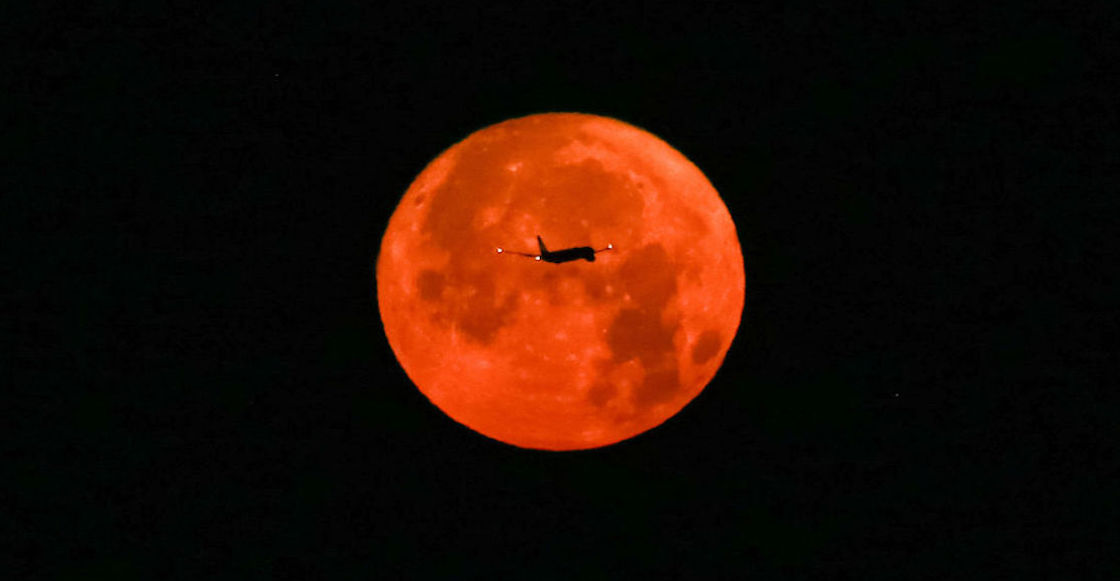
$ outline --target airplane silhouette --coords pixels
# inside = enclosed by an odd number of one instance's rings
[[[591,262],[595,261],[595,254],[601,252],[613,249],[613,244],[608,244],[608,246],[599,250],[595,250],[591,247],[587,246],[570,248],[556,251],[549,251],[539,235],[537,237],[540,253],[534,254],[512,251],[507,251],[500,247],[496,249],[498,254],[507,253],[533,258],[538,261],[542,261],[553,263],[560,263],[573,261],[581,259]]]

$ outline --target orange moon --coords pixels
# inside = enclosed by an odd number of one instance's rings
[[[415,179],[397,206],[384,233],[376,266],[377,301],[388,342],[407,375],[430,401],[454,420],[488,437],[522,448],[557,450],[589,449],[616,443],[660,425],[694,399],[715,376],[739,327],[746,292],[743,259],[734,223],[718,193],[696,165],[664,141],[637,127],[607,117],[572,113],[545,113],[509,120],[479,130],[440,154]],[[538,234],[550,251],[576,247],[612,248],[595,254],[594,259],[555,263],[538,260]]]

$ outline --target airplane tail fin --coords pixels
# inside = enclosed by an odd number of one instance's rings
[[[537,238],[540,251],[542,255],[549,253],[543,241],[539,235],[537,235]]]

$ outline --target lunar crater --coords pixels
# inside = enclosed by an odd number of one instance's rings
[[[722,337],[719,331],[712,329],[707,329],[698,338],[692,348],[691,355],[693,363],[700,365],[705,364],[719,353],[723,344]]]

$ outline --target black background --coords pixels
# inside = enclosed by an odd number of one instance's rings
[[[1114,100],[1115,14],[1098,10],[877,3],[656,8],[618,3],[561,3],[519,8],[319,3],[224,6],[116,2],[66,9],[45,3],[7,11],[4,36],[18,49],[3,75],[15,100],[3,145],[14,170],[5,178],[14,321],[9,341],[14,392],[5,512],[16,577],[269,578],[559,578],[1093,578],[1117,567],[1116,484],[1103,476],[1117,449],[1101,388],[1114,386],[1104,345],[1117,340],[1113,252],[1118,118]],[[578,111],[615,117],[659,135],[692,160],[720,191],[737,225],[748,276],[741,328],[718,376],[684,411],[653,431],[609,448],[571,453],[530,452],[489,440],[448,419],[414,388],[397,364],[380,327],[373,271],[381,236],[398,199],[427,162],[472,131],[509,118],[545,111]]]

